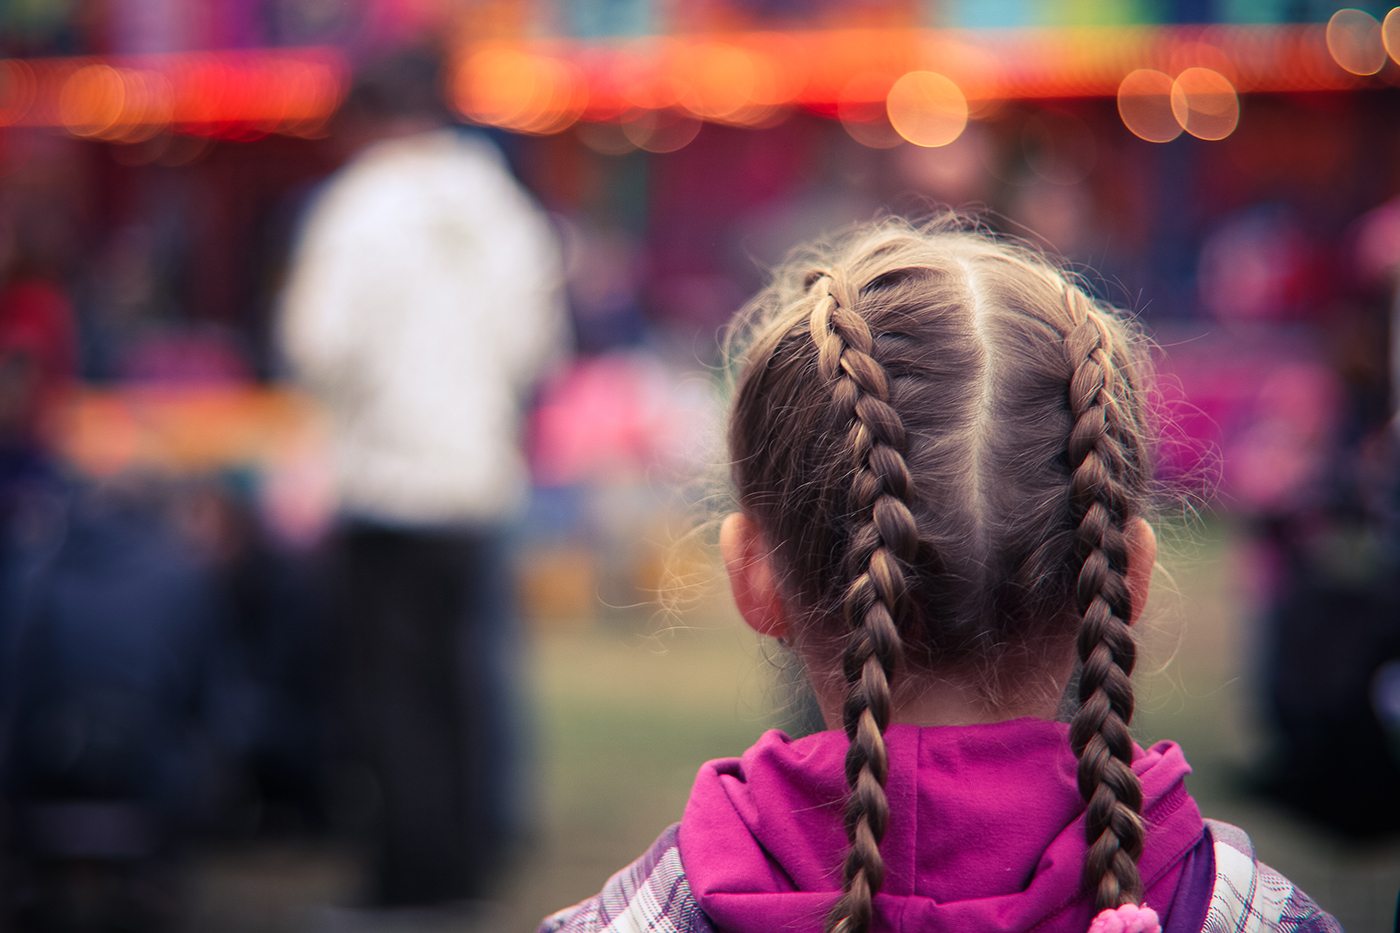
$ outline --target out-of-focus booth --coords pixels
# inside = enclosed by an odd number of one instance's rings
[[[61,280],[76,318],[78,395],[48,423],[81,470],[118,471],[129,457],[176,467],[299,462],[308,483],[313,414],[294,432],[271,424],[258,452],[232,438],[195,455],[156,421],[193,436],[243,438],[251,421],[286,419],[302,402],[268,402],[286,372],[270,337],[288,250],[304,205],[347,152],[329,124],[356,68],[397,48],[430,42],[447,56],[442,95],[464,124],[479,126],[505,147],[518,174],[555,215],[565,242],[579,362],[542,388],[532,433],[537,483],[546,489],[639,483],[656,468],[691,467],[708,457],[714,402],[691,374],[714,362],[723,322],[793,241],[885,210],[920,214],[952,206],[1084,265],[1105,297],[1134,309],[1169,352],[1163,400],[1184,443],[1168,452],[1168,474],[1229,508],[1285,497],[1301,481],[1316,425],[1288,426],[1289,440],[1255,438],[1251,427],[1298,406],[1272,398],[1278,372],[1330,426],[1349,411],[1374,426],[1387,410],[1386,314],[1395,245],[1390,123],[1400,20],[1372,12],[1272,3],[938,3],[619,2],[205,3],[112,2],[86,14],[62,5],[18,5],[6,14],[0,83],[3,185],[10,255]],[[559,492],[541,521],[577,525],[587,510]],[[1261,444],[1295,444],[1287,468],[1260,466]],[[1290,379],[1302,366],[1330,369],[1337,378]],[[313,534],[309,514],[287,518],[303,537]]]

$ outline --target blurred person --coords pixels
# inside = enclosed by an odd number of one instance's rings
[[[294,254],[284,298],[280,338],[297,376],[330,413],[340,516],[338,617],[346,706],[356,755],[374,779],[368,796],[379,801],[371,835],[375,906],[448,905],[483,897],[524,817],[516,764],[521,752],[515,661],[516,628],[506,534],[528,495],[528,473],[518,444],[520,410],[535,381],[567,344],[560,252],[546,217],[510,174],[500,152],[482,135],[445,126],[431,58],[410,53],[365,69],[340,116],[341,136],[359,149],[314,202]]]
[[[7,456],[20,448],[32,448],[44,444],[54,414],[75,381],[76,357],[76,334],[72,306],[61,283],[44,271],[21,260],[13,263],[0,294],[0,433]]]
[[[1136,622],[1146,600],[1157,550],[1150,513],[1156,434],[1146,345],[1122,314],[1094,300],[1074,277],[1027,249],[945,220],[922,228],[892,219],[799,252],[738,315],[729,343],[733,386],[728,458],[738,508],[721,523],[720,544],[738,611],[748,625],[796,654],[828,728],[799,740],[772,730],[741,756],[702,765],[682,818],[596,896],[544,920],[541,933],[912,930],[1150,933],[1261,929],[1341,933],[1337,922],[1277,872],[1258,862],[1243,830],[1203,818],[1183,781],[1191,769],[1173,741],[1140,748],[1131,739]]]
[[[32,539],[46,522],[51,503],[63,495],[65,483],[51,453],[54,432],[62,404],[76,384],[77,337],[72,305],[58,277],[36,253],[18,246],[8,260],[4,282],[0,290],[0,663],[4,663],[16,632],[13,624],[21,581],[36,550]]]
[[[130,470],[99,480],[68,479],[41,496],[28,492],[20,534],[22,565],[7,589],[7,645],[0,755],[0,784],[8,812],[6,884],[0,899],[7,918],[24,930],[163,930],[179,925],[184,853],[190,842],[213,832],[300,829],[319,821],[322,762],[315,647],[307,637],[316,619],[294,567],[260,547],[256,531],[223,482],[200,479],[190,482]]]
[[[1279,365],[1259,385],[1249,424],[1226,448],[1227,480],[1248,517],[1253,561],[1261,569],[1259,686],[1269,746],[1252,777],[1256,789],[1335,832],[1354,839],[1375,839],[1400,833],[1400,747],[1386,734],[1395,732],[1395,671],[1400,668],[1400,571],[1387,514],[1397,469],[1389,426],[1390,380],[1383,292],[1394,292],[1394,271],[1365,267],[1378,259],[1366,235],[1387,218],[1383,208],[1359,222],[1357,276],[1342,286],[1344,297],[1325,304],[1316,297],[1327,285],[1317,253],[1285,210],[1267,206],[1241,212],[1203,245],[1202,288],[1209,308],[1227,321],[1303,318],[1316,360]],[[1400,253],[1392,244],[1386,265],[1393,269]]]
[[[216,666],[208,691],[208,725],[219,755],[224,787],[210,821],[230,836],[288,836],[325,828],[328,767],[324,678],[324,602],[319,569],[309,552],[288,547],[269,531],[256,510],[257,476],[244,470],[229,470],[219,475],[192,478],[175,490],[171,510],[176,530],[209,577],[220,608]]]
[[[58,272],[60,250],[27,228],[16,240],[0,296],[0,789],[5,805],[5,880],[0,897],[1,924],[36,930],[121,929],[161,930],[175,923],[179,893],[169,857],[205,815],[204,800],[211,786],[205,714],[217,608],[206,574],[166,521],[158,482],[120,474],[97,483],[74,476],[54,452],[65,402],[76,387],[77,335],[72,305]]]
[[[42,522],[29,520],[27,570],[9,591],[11,636],[0,760],[8,819],[9,873],[4,887],[7,917],[24,930],[162,930],[175,923],[179,900],[173,860],[180,847],[204,821],[216,779],[208,729],[219,611],[210,576],[167,520],[162,484],[152,478],[122,475],[89,485],[71,485],[49,503]]]

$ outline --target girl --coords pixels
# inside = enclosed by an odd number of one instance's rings
[[[1026,250],[946,222],[920,229],[892,220],[858,230],[833,246],[799,255],[741,312],[731,338],[740,366],[728,434],[739,509],[722,523],[721,546],[739,611],[750,627],[787,645],[803,663],[829,730],[798,740],[770,731],[741,758],[711,762],[701,769],[682,821],[593,898],[546,920],[541,933],[612,931],[910,931],[1062,931],[1112,933],[1269,930],[1340,931],[1335,921],[1281,876],[1254,860],[1247,836],[1231,826],[1204,822],[1181,782],[1189,768],[1175,743],[1138,748],[1129,735],[1135,648],[1130,630],[1147,595],[1156,542],[1147,521],[1154,436],[1145,404],[1148,374],[1140,339],[1116,313],[1094,301],[1068,275]],[[1056,721],[1061,699],[1077,673],[1077,705],[1069,725]]]

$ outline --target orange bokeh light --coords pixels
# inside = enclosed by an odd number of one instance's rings
[[[284,85],[286,104],[281,131],[293,135],[314,135],[323,132],[323,127],[336,109],[343,94],[343,83],[333,66],[320,62],[291,62],[286,67],[290,75]]]
[[[525,133],[538,134],[556,133],[572,125],[585,109],[587,90],[576,68],[567,62],[553,57],[541,57],[538,62],[538,83],[541,93],[532,114],[523,114],[513,128]]]
[[[1165,141],[1179,136],[1182,124],[1172,113],[1172,75],[1185,75],[1175,103],[1188,130],[1206,139],[1228,134],[1238,120],[1239,93],[1349,89],[1357,82],[1330,57],[1323,23],[1248,26],[1214,25],[1080,27],[977,33],[930,29],[850,29],[644,37],[624,44],[552,39],[513,45],[520,54],[538,54],[574,67],[590,95],[580,119],[624,125],[635,111],[681,110],[701,120],[745,126],[772,126],[795,107],[838,118],[852,136],[870,147],[893,147],[903,140],[892,119],[915,139],[938,140],[940,133],[913,130],[915,118],[948,94],[951,133],[965,107],[967,118],[989,116],[1006,101],[1047,98],[1115,96],[1127,126],[1145,139]],[[942,75],[959,92],[921,90],[913,79],[887,100],[897,78],[916,72]]]
[[[499,125],[509,123],[529,110],[538,97],[536,57],[525,52],[509,48],[490,48],[476,52],[458,72],[455,88],[455,101],[464,115],[480,122]]]
[[[922,145],[942,137],[930,127],[945,119],[950,133],[963,109],[982,115],[1003,101],[1115,95],[1126,127],[1145,140],[1168,141],[1185,129],[1207,140],[1230,134],[1239,119],[1239,93],[1348,90],[1383,67],[1386,52],[1400,62],[1400,7],[1380,22],[1358,10],[1340,10],[1325,24],[1073,27],[978,33],[930,29],[878,28],[643,37],[629,42],[548,39],[464,45],[446,89],[449,102],[468,119],[522,133],[555,133],[583,118],[615,127],[596,141],[605,148],[629,146],[623,126],[650,140],[646,125],[683,127],[656,138],[681,139],[697,119],[740,126],[772,126],[796,107],[839,118],[850,134],[868,146],[892,147],[907,138]],[[248,140],[272,132],[303,136],[319,134],[344,95],[348,68],[342,56],[329,49],[265,49],[142,56],[138,58],[0,61],[0,125],[65,127],[84,137],[133,142],[167,131]],[[961,100],[924,86],[931,78],[901,80],[909,74],[942,75]]]
[[[1231,134],[1237,126],[1239,118],[1239,103],[1237,94],[1229,79],[1210,68],[1187,68],[1178,76],[1171,89],[1171,109],[1178,122],[1191,135],[1207,140],[1220,140]]]
[[[1345,70],[1357,75],[1371,75],[1379,71],[1386,61],[1387,53],[1383,39],[1381,23],[1368,13],[1355,9],[1342,9],[1335,12],[1329,20],[1326,29],[1326,42],[1332,58]]]
[[[686,88],[679,97],[686,109],[697,116],[712,121],[745,126],[764,126],[774,124],[784,116],[786,106],[792,100],[795,82],[785,74],[783,66],[767,48],[779,47],[778,37],[764,36],[744,43],[704,42],[693,47],[679,57],[676,68],[672,71],[677,87]]]
[[[1168,74],[1150,69],[1138,69],[1129,73],[1120,84],[1117,97],[1119,113],[1126,127],[1135,135],[1150,142],[1165,143],[1177,138],[1184,128],[1174,114],[1172,100],[1174,81]]]
[[[558,58],[533,54],[510,46],[490,46],[476,51],[457,70],[452,88],[453,102],[463,115],[476,122],[534,134],[552,133],[566,128],[578,119],[586,103],[584,84],[576,68]]]
[[[685,76],[682,82],[690,88],[682,99],[684,106],[699,118],[724,121],[752,103],[755,90],[757,68],[754,55],[749,51],[727,43],[701,42],[684,49],[676,65],[676,71]]]
[[[62,123],[74,134],[80,136],[97,136],[112,127],[120,118],[125,103],[126,89],[121,73],[107,64],[93,64],[82,68],[72,74],[64,83],[59,95],[59,113]]]
[[[1383,46],[1390,58],[1395,61],[1400,62],[1400,7],[1391,9],[1382,22],[1381,36]]]
[[[170,82],[160,72],[119,69],[124,88],[124,102],[118,119],[108,131],[102,134],[103,138],[132,143],[152,138],[169,127],[172,117],[172,90]]]
[[[803,48],[794,38],[786,34],[763,32],[744,37],[739,43],[754,53],[755,77],[753,100],[755,104],[776,107],[788,105],[794,102],[807,83],[809,67]]]
[[[886,97],[888,117],[891,125],[902,138],[916,145],[928,148],[944,146],[954,141],[965,129],[968,119],[968,105],[966,97],[952,80],[943,75],[928,71],[914,71],[901,76],[892,86]]]
[[[186,53],[134,57],[108,61],[88,58],[0,62],[0,124],[62,127],[81,137],[131,143],[144,141],[171,129],[195,135],[248,139],[275,132],[303,135],[321,127],[338,106],[345,89],[345,64],[337,52],[309,50]]]
[[[653,110],[676,106],[690,91],[689,85],[676,72],[675,63],[682,60],[682,43],[665,37],[651,37],[635,41],[625,48],[616,61],[614,78],[625,100],[631,107]]]

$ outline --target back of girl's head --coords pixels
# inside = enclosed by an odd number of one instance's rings
[[[779,574],[799,650],[839,671],[847,686],[843,717],[851,740],[845,888],[827,927],[865,930],[883,871],[877,847],[890,814],[882,791],[887,765],[882,736],[890,716],[891,690],[927,674],[960,679],[996,705],[1035,679],[1038,665],[1076,639],[1081,662],[1080,710],[1071,729],[1088,811],[1090,855],[1085,878],[1104,907],[1140,899],[1141,791],[1127,764],[1131,762],[1131,603],[1126,584],[1128,523],[1146,510],[1152,450],[1144,412],[1145,370],[1135,333],[1120,317],[1088,296],[1072,277],[1029,250],[943,220],[923,228],[890,219],[794,257],[741,313],[732,337],[740,365],[729,431],[732,471],[740,506],[761,528]]]

